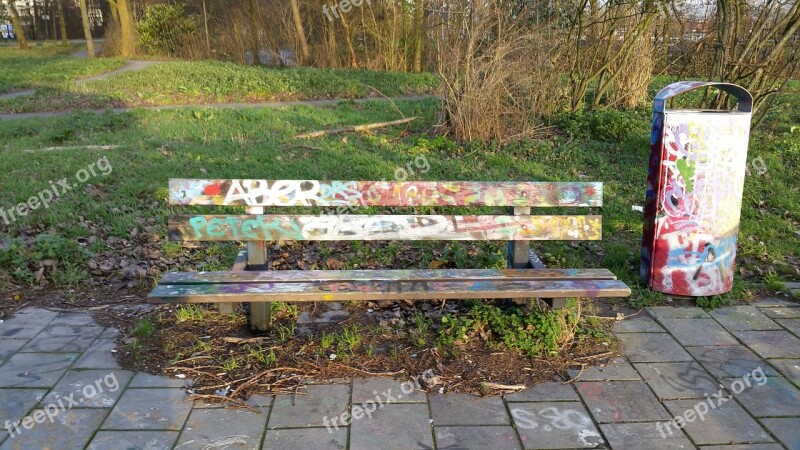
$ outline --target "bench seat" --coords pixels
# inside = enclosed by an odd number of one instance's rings
[[[290,301],[325,301],[463,299],[601,297],[622,297],[630,295],[630,288],[605,269],[448,269],[442,270],[320,270],[238,271],[183,273],[168,273],[149,296],[151,303],[204,303]]]
[[[597,214],[541,214],[549,208],[602,208],[604,187],[601,182],[503,181],[371,181],[351,180],[169,179],[169,206],[230,208],[227,214],[208,214],[196,209],[189,214],[171,214],[167,226],[170,241],[243,241],[247,243],[229,272],[168,273],[148,297],[151,303],[216,303],[221,312],[232,313],[237,303],[247,303],[252,330],[267,331],[270,325],[270,302],[475,299],[543,299],[553,308],[563,308],[568,297],[629,297],[631,290],[606,269],[547,269],[530,249],[530,241],[598,241],[602,239],[602,217]],[[507,269],[439,270],[269,270],[269,241],[392,241],[506,241],[508,246]],[[481,215],[441,214],[439,207],[482,208]],[[390,214],[366,214],[365,208],[399,208]],[[295,208],[300,214],[277,214],[285,207]],[[429,214],[418,214],[416,207],[429,208]],[[337,208],[314,212],[307,208]]]

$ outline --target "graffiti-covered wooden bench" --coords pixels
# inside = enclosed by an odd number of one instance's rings
[[[174,215],[169,218],[169,238],[178,241],[247,241],[247,250],[240,253],[231,272],[167,273],[148,297],[154,303],[220,303],[220,310],[232,311],[235,303],[250,303],[250,324],[256,330],[269,328],[269,301],[346,301],[396,299],[461,299],[605,297],[622,297],[630,295],[630,289],[606,269],[544,269],[529,248],[529,240],[599,240],[601,236],[601,217],[596,215],[531,215],[531,207],[602,207],[602,183],[508,182],[412,182],[249,180],[199,180],[171,179],[169,187],[169,205],[205,205],[245,207],[247,215]],[[373,270],[267,270],[267,242],[281,240],[353,241],[358,240],[495,240],[509,242],[509,269]],[[473,207],[499,207],[499,215],[448,215],[426,214],[388,215],[330,214],[264,214],[264,208],[297,207]]]

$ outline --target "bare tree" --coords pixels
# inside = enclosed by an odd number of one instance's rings
[[[63,3],[64,0],[54,0],[57,4],[57,9],[58,13],[62,47],[68,47],[69,45],[67,34],[66,21]]]
[[[87,57],[91,59],[95,57],[94,45],[91,32],[91,27],[89,19],[89,14],[88,9],[87,0],[81,0],[79,1],[81,12],[82,22],[85,39],[86,39]]]
[[[310,58],[310,53],[307,38],[304,30],[302,18],[300,11],[298,0],[290,0],[290,2],[294,24],[298,40],[300,44],[302,54],[301,64],[305,64]]]
[[[6,0],[5,4],[9,13],[14,32],[17,38],[19,47],[20,49],[27,50],[29,47],[23,28],[22,29],[19,13],[13,3],[13,0]]]

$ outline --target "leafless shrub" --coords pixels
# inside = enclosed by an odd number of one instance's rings
[[[563,88],[559,80],[560,47],[556,35],[545,30],[523,29],[507,18],[506,12],[496,5],[481,5],[472,3],[461,10],[458,19],[463,21],[463,33],[453,34],[453,41],[444,43],[443,47],[448,50],[440,53],[438,71],[443,81],[442,96],[443,108],[441,130],[459,140],[490,139],[504,141],[537,135],[543,128],[541,119],[557,110],[563,98]]]

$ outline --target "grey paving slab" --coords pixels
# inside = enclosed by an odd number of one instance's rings
[[[320,427],[325,425],[324,420],[330,421],[346,412],[350,401],[350,390],[348,385],[309,385],[306,389],[307,395],[279,395],[275,397],[268,425],[269,428]]]
[[[180,387],[185,387],[187,383],[186,379],[171,378],[169,377],[158,375],[153,375],[145,373],[137,373],[131,381],[129,385],[130,388],[157,388]]]
[[[739,343],[733,335],[716,322],[705,319],[660,318],[659,321],[674,337],[682,346],[709,346],[732,345],[738,345]]]
[[[645,380],[660,399],[670,399],[703,398],[706,394],[710,395],[719,390],[718,382],[696,362],[676,362],[672,363],[638,363],[634,365]]]
[[[783,377],[763,377],[758,376],[755,381],[751,379],[749,388],[742,378],[722,380],[723,384],[744,407],[752,414],[757,417],[796,416],[800,416],[800,390]]]
[[[663,426],[659,429],[656,423],[615,423],[601,424],[600,427],[611,448],[615,450],[640,450],[644,449],[653,450],[694,449],[695,447],[687,437],[678,429],[665,430]]]
[[[641,378],[632,365],[622,358],[618,358],[604,365],[595,366],[587,368],[582,371],[574,369],[567,370],[571,378],[578,377],[577,381],[603,381],[626,380],[640,380]]]
[[[321,450],[343,450],[347,448],[347,428],[342,428],[336,429],[332,428],[329,430],[325,428],[306,428],[302,429],[285,429],[267,430],[264,439],[262,449],[267,450],[298,449]]]
[[[414,382],[409,380],[396,380],[392,378],[382,377],[372,377],[368,378],[357,378],[353,380],[352,402],[355,404],[371,401],[380,403],[388,400],[392,402],[425,402],[427,398],[425,391],[419,390]]]
[[[461,425],[506,425],[511,424],[502,397],[478,397],[468,394],[449,394],[447,395],[433,395],[429,397],[431,416],[434,425],[438,426]]]
[[[103,332],[99,337],[101,339],[116,339],[119,335],[119,330],[115,328],[106,328]]]
[[[732,445],[721,445],[703,446],[701,450],[784,450],[783,446],[774,442],[773,444],[754,444]]]
[[[739,405],[732,401],[726,402],[713,408],[705,401],[699,402],[695,400],[675,400],[663,402],[673,417],[683,417],[685,422],[684,430],[695,443],[700,445],[709,444],[722,444],[736,442],[774,442],[767,432]]]
[[[19,312],[9,319],[0,324],[0,338],[30,339],[36,336],[41,331],[56,317],[58,313],[43,309],[37,308],[27,308]]]
[[[186,401],[187,395],[183,389],[132,389],[128,388],[123,394],[103,424],[102,429],[109,430],[167,430],[180,431],[191,409],[191,403]]]
[[[765,427],[774,434],[777,439],[785,445],[789,449],[800,449],[800,417],[795,417],[793,418],[775,418],[763,419],[761,420]]]
[[[98,326],[54,326],[50,325],[43,330],[19,351],[24,352],[82,352],[87,349],[94,340],[101,334],[104,329]]]
[[[202,408],[216,408],[239,407],[235,402],[225,403],[214,401],[202,400],[198,399],[193,401],[193,406],[195,409]],[[248,404],[255,407],[270,407],[273,400],[273,396],[265,396],[256,394],[248,398],[246,402]]]
[[[525,449],[593,448],[603,444],[604,440],[592,421],[585,407],[579,402],[546,402],[544,403],[516,403],[509,406],[516,427]]]
[[[391,404],[379,409],[372,413],[372,417],[354,418],[350,431],[350,450],[397,449],[397,450],[434,448],[433,438],[427,405],[409,403],[407,404]]]
[[[593,417],[600,423],[639,421],[655,421],[669,418],[668,413],[643,381],[612,381],[608,382],[579,382],[575,385]]]
[[[764,297],[752,303],[752,305],[760,307],[780,307],[784,306],[789,307],[800,307],[800,301],[786,298],[778,297]]]
[[[0,431],[0,444],[1,444],[9,437],[8,432],[4,431]]]
[[[776,368],[784,376],[796,384],[800,386],[800,359],[771,359],[770,364]]]
[[[16,353],[5,363],[0,368],[0,387],[52,387],[75,361],[79,355],[70,353],[48,354],[26,353]]]
[[[760,311],[767,316],[774,319],[778,318],[789,319],[795,319],[800,318],[800,307],[775,307],[771,308],[759,308]]]
[[[125,387],[133,376],[133,372],[118,370],[114,371],[104,370],[69,370],[60,380],[40,403],[40,407],[57,402],[59,398],[70,398],[80,403],[80,407],[112,408],[123,392]]]
[[[514,430],[511,426],[470,426],[466,427],[435,427],[436,444],[438,448],[446,449],[473,450],[484,450],[488,449],[499,450],[513,450],[521,448],[519,441]]]
[[[92,440],[86,450],[102,450],[115,449],[138,450],[169,450],[173,448],[180,432],[174,431],[99,431]]]
[[[28,430],[21,428],[21,434],[9,438],[0,446],[0,450],[41,449],[82,449],[88,444],[95,431],[109,412],[105,409],[72,409],[58,413],[52,423],[45,417],[42,423],[33,423],[33,427]]]
[[[22,339],[2,338],[0,341],[0,365],[6,361],[16,352],[24,346],[28,341],[27,339]]]
[[[647,313],[652,317],[657,319],[664,318],[683,318],[687,319],[692,318],[707,319],[711,317],[701,308],[697,307],[682,307],[660,306],[646,308]]]
[[[60,313],[51,321],[50,326],[81,326],[96,325],[94,320],[90,314],[86,313],[78,313],[69,312],[65,313]]]
[[[627,333],[618,335],[618,337],[623,346],[623,352],[631,362],[663,362],[692,361],[692,357],[688,354],[684,348],[667,333]]]
[[[800,358],[800,338],[784,330],[785,331],[735,331],[734,334],[746,345],[761,357],[766,358]]]
[[[30,412],[34,407],[47,393],[47,389],[0,389],[0,426],[1,428],[6,420],[13,422],[19,420]]]
[[[737,346],[707,347],[690,347],[686,350],[699,361],[702,366],[714,376],[719,377],[742,377],[753,372],[760,367],[764,371],[767,376],[773,376],[777,374],[767,363],[746,347],[739,345]]]
[[[113,339],[96,339],[89,347],[78,360],[73,367],[75,368],[94,369],[117,369],[120,367],[116,360],[112,350],[116,350],[117,345]]]
[[[614,332],[618,333],[641,332],[664,332],[664,329],[650,317],[642,315],[630,318],[615,323],[613,328]]]
[[[260,413],[243,409],[196,409],[191,412],[178,441],[177,447],[183,450],[195,449],[229,448],[259,450],[266,425],[269,408],[263,408]]]
[[[781,329],[775,322],[765,315],[755,306],[746,305],[740,306],[728,306],[710,311],[711,316],[726,328],[731,331],[736,330],[777,330]]]
[[[800,319],[776,319],[776,323],[777,322],[785,328],[797,336],[800,336]]]
[[[506,395],[505,400],[509,402],[524,402],[547,401],[572,401],[579,400],[579,396],[572,385],[558,382],[547,382],[532,386],[520,392]]]

